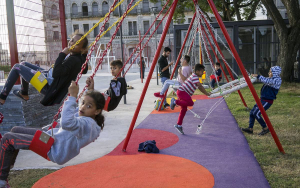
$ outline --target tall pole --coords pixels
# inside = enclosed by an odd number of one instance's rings
[[[127,146],[130,138],[140,110],[142,104],[147,90],[153,73],[155,67],[157,63],[157,61],[160,55],[160,51],[162,48],[167,32],[170,24],[172,20],[173,15],[175,11],[176,6],[178,2],[178,0],[174,0],[164,29],[156,52],[148,75],[140,98],[131,123],[123,146],[123,151],[126,151]]]
[[[124,56],[123,47],[122,32],[122,24],[121,24],[119,29],[120,33],[120,38],[121,50],[122,62],[124,62]],[[119,10],[119,17],[121,17],[122,13],[121,15],[122,10],[121,9],[121,4],[118,8]],[[126,103],[126,95],[123,96],[124,102],[125,105]],[[122,71],[122,75],[124,75],[124,68]],[[120,3],[120,0],[119,1]]]
[[[283,148],[272,125],[265,111],[259,98],[253,85],[248,76],[244,66],[242,62],[232,41],[231,40],[229,35],[223,22],[222,21],[220,16],[212,0],[208,0],[208,2],[214,14],[226,40],[234,56],[243,75],[254,98],[263,117],[266,122],[267,125],[280,152],[285,153]]]
[[[188,38],[194,22],[196,16],[196,12],[195,12],[190,24],[186,35],[182,45],[178,56],[173,70],[171,75],[170,80],[172,80],[176,69],[178,65],[181,58],[184,47]],[[162,100],[163,101],[164,101],[168,92],[168,89],[167,89]],[[158,110],[159,111],[161,110],[163,102],[161,102],[159,107]]]
[[[144,66],[143,68],[142,55],[142,49],[141,34],[139,29],[139,36],[140,46],[139,44],[140,52],[140,71],[141,79],[141,83],[143,83],[143,76],[144,78],[143,72]]]
[[[156,71],[157,85],[159,85],[159,81],[157,80],[159,80],[158,77],[158,67],[156,62],[155,62],[156,66]],[[155,31],[155,39],[156,53],[157,51],[157,31]],[[156,17],[156,14],[154,10],[154,17]],[[152,62],[153,64],[154,62],[154,61]]]
[[[19,62],[18,57],[17,41],[16,34],[14,10],[14,4],[12,0],[6,0],[6,5],[7,21],[7,25],[9,40],[10,59],[11,63],[11,68],[17,63]],[[16,85],[21,83],[19,78],[15,84],[17,84]]]
[[[66,28],[65,15],[64,0],[59,0],[59,4],[60,20],[61,32],[62,48],[63,49],[68,46],[67,41],[67,35]]]

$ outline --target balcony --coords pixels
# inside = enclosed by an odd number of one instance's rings
[[[71,13],[70,16],[72,19],[81,18],[97,17],[104,17],[106,13],[96,12],[79,12],[76,14]]]

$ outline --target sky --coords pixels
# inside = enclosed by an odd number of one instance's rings
[[[14,0],[15,16],[16,29],[18,45],[18,52],[31,51],[45,51],[44,32],[44,25],[41,20],[42,16],[42,11],[41,0]],[[2,48],[8,49],[8,36],[7,38],[8,33],[5,25],[7,24],[6,17],[6,10],[5,5],[6,1],[0,0],[0,43],[2,43]],[[261,9],[257,14],[256,20],[266,19],[266,15],[263,15]]]

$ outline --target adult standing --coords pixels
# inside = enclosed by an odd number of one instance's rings
[[[169,79],[170,79],[170,73],[169,68],[172,64],[173,66],[173,61],[169,64],[167,59],[171,53],[171,49],[169,47],[165,47],[162,55],[159,59],[158,62],[160,75],[162,86],[163,86],[165,81]],[[170,106],[167,102],[166,104],[166,99],[164,102],[164,106],[165,108],[169,106]]]
[[[138,64],[140,68],[140,78],[144,79],[145,75],[145,69],[146,65],[144,59],[144,57],[141,58],[141,63]],[[142,71],[142,76],[141,74]],[[141,65],[142,63],[142,67]]]

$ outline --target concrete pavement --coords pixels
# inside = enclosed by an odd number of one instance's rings
[[[50,162],[39,156],[31,151],[21,150],[17,158],[14,168],[15,170],[20,169],[46,168],[57,169],[67,166],[78,164],[94,160],[103,156],[110,152],[125,138],[138,102],[146,79],[144,79],[144,83],[142,84],[139,78],[139,73],[128,73],[125,78],[132,81],[128,81],[128,85],[134,86],[134,89],[129,89],[126,96],[127,104],[124,104],[123,99],[117,108],[113,112],[104,112],[105,120],[105,125],[104,130],[100,133],[100,137],[93,143],[90,144],[81,150],[80,154],[64,165],[58,165],[52,162]],[[151,112],[153,110],[155,98],[153,94],[161,89],[161,85],[156,85],[156,79],[151,79],[148,89],[135,126],[139,125]],[[109,86],[109,82],[112,77],[107,73],[102,73],[95,77],[95,90],[103,91]],[[79,83],[81,89],[84,87],[86,78],[91,74],[87,74],[82,76]]]

